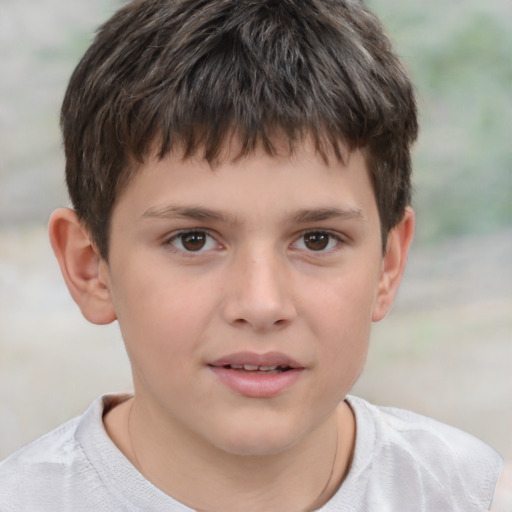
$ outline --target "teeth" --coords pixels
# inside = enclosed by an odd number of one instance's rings
[[[259,369],[260,367],[256,365],[248,365],[244,364],[243,366],[244,370],[250,371],[254,371]]]
[[[243,365],[239,364],[231,364],[226,366],[226,368],[230,368],[234,370],[256,371],[267,372],[273,372],[283,370],[283,367],[278,365],[268,366],[263,366],[244,364]]]

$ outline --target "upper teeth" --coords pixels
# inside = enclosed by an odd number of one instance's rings
[[[246,364],[242,365],[234,364],[230,365],[232,369],[242,369],[249,371],[257,371],[255,370],[264,371],[270,371],[275,370],[279,367],[277,365],[273,366],[266,366],[250,365]]]

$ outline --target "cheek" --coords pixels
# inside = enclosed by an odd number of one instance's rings
[[[310,310],[316,312],[315,319],[310,322],[310,326],[315,330],[314,335],[320,345],[319,351],[325,371],[323,374],[326,386],[332,386],[333,382],[328,381],[330,374],[335,381],[334,385],[342,387],[344,392],[348,391],[359,375],[365,362],[369,343],[374,296],[375,278],[368,279],[368,274],[361,275],[347,273],[330,282],[319,289],[317,293],[310,295]]]
[[[115,303],[116,310],[125,345],[132,364],[144,368],[153,367],[156,372],[161,367],[163,375],[171,367],[176,372],[184,371],[184,356],[192,352],[198,340],[201,323],[206,315],[207,305],[207,297],[190,288],[187,283],[160,272],[132,272],[133,279],[124,280],[116,290],[118,299]]]
[[[344,339],[355,338],[369,333],[378,280],[377,271],[373,268],[357,272],[348,268],[339,272],[334,276],[330,276],[321,282],[312,280],[306,288],[310,292],[305,299],[309,302],[306,308],[315,313],[318,319],[318,326],[331,331],[329,338],[338,335]]]

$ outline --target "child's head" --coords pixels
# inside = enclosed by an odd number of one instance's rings
[[[407,207],[410,197],[410,145],[417,132],[413,89],[375,18],[356,0],[151,0],[130,3],[105,24],[73,76],[64,102],[62,118],[67,160],[67,179],[76,211],[57,209],[50,222],[50,237],[70,292],[88,320],[100,324],[118,320],[132,367],[136,410],[146,411],[138,420],[179,444],[187,458],[193,452],[216,461],[230,455],[275,456],[294,446],[315,446],[334,426],[337,407],[351,389],[364,365],[372,324],[388,313],[399,285],[413,231],[413,213]],[[353,420],[345,406],[345,429]]]
[[[239,142],[239,157],[261,148],[271,156],[283,142],[291,154],[309,138],[321,157],[342,159],[342,148],[363,150],[372,181],[381,223],[382,240],[385,245],[387,233],[399,222],[410,199],[410,146],[417,134],[416,110],[412,86],[377,19],[358,0],[148,0],[130,2],[103,26],[72,77],[62,109],[67,181],[73,205],[106,260],[108,255],[110,217],[118,196],[142,163],[155,151],[161,158],[176,150],[186,157],[200,155],[213,165],[221,158],[221,152],[234,134]]]

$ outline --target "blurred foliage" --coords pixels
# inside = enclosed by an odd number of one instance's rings
[[[415,205],[418,217],[417,242],[428,243],[452,235],[488,232],[512,225],[512,30],[512,2],[499,0],[475,1],[448,1],[434,0],[427,3],[416,0],[405,2],[386,0],[368,0],[367,4],[379,15],[412,76],[418,93],[421,129],[419,141],[415,149]]]

